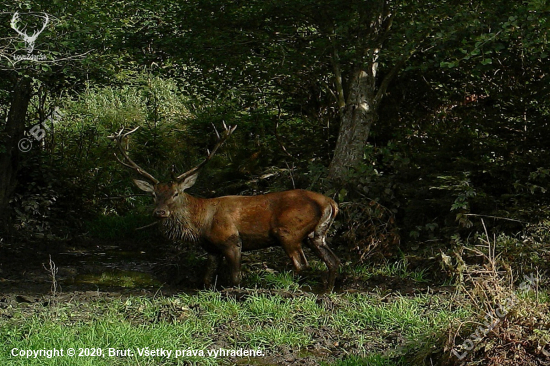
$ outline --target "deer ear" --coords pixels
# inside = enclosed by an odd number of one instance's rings
[[[198,176],[198,172],[196,172],[181,182],[179,184],[178,188],[180,192],[182,192],[187,189],[193,186],[195,183]]]
[[[143,191],[151,193],[154,192],[154,186],[148,182],[146,181],[135,179],[133,179],[134,182],[137,187]]]

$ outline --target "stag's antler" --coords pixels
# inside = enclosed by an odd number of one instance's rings
[[[128,132],[124,133],[124,127],[117,133],[107,137],[115,142],[122,156],[127,162],[119,158],[119,157],[115,152],[114,154],[117,160],[123,165],[127,167],[135,170],[135,171],[155,184],[157,184],[160,182],[156,178],[137,165],[128,155],[125,148],[123,146],[124,140],[128,138],[128,136],[136,131],[139,127],[139,126]]]
[[[217,144],[214,147],[211,152],[207,150],[208,154],[205,160],[190,170],[174,178],[174,180],[179,182],[184,180],[188,177],[194,174],[204,166],[215,154],[219,147],[221,147],[223,144],[235,130],[237,127],[236,125],[232,127],[230,126],[228,127],[224,122],[223,124],[224,130],[221,135],[217,130],[213,124],[218,140]]]

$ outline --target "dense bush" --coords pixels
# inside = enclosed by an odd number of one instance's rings
[[[415,118],[421,117],[419,126],[406,128],[401,127],[411,116],[395,117],[391,111],[384,111],[391,123],[374,127],[373,142],[365,147],[364,163],[346,177],[344,186],[334,186],[325,179],[332,143],[328,130],[309,117],[299,117],[264,103],[247,109],[237,100],[216,100],[187,96],[177,80],[142,74],[121,85],[105,87],[90,85],[79,95],[67,95],[59,101],[63,116],[47,134],[42,146],[29,152],[21,173],[23,182],[13,200],[17,229],[50,236],[59,225],[81,231],[85,228],[78,220],[104,215],[150,214],[150,199],[133,187],[130,179],[133,173],[119,164],[113,156],[114,146],[107,137],[121,128],[141,127],[132,135],[129,149],[134,161],[162,180],[168,179],[173,164],[178,172],[189,169],[202,159],[215,142],[214,128],[223,124],[238,125],[237,131],[200,176],[198,184],[190,192],[203,196],[230,194],[254,194],[297,187],[316,190],[334,197],[341,205],[342,213],[335,227],[352,249],[357,250],[363,260],[375,253],[392,253],[398,243],[447,237],[479,229],[478,216],[492,217],[486,223],[511,232],[520,230],[523,222],[535,222],[544,216],[548,204],[545,195],[549,174],[543,163],[547,158],[541,144],[547,137],[542,129],[530,139],[515,140],[516,135],[498,130],[500,116],[489,103],[453,107],[443,112],[417,110]],[[456,131],[452,134],[447,133],[451,124]],[[540,109],[540,119],[547,114]]]

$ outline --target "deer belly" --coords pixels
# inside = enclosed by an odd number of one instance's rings
[[[279,245],[278,241],[274,237],[263,235],[254,235],[248,234],[250,235],[241,235],[242,245],[242,251],[246,251],[266,248]]]

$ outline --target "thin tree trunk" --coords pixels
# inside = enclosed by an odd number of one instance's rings
[[[0,152],[0,229],[7,230],[8,226],[8,220],[10,215],[9,208],[9,202],[17,183],[17,174],[19,167],[20,153],[18,143],[24,136],[26,116],[31,96],[31,79],[26,77],[20,77],[15,83],[12,95],[12,100],[5,129],[2,132],[2,142],[3,151]]]
[[[357,167],[362,160],[365,146],[372,126],[377,119],[376,86],[376,77],[377,65],[375,62],[368,71],[362,68],[356,70],[353,74],[349,88],[348,98],[341,114],[340,123],[340,128],[333,158],[329,167],[329,179],[336,182],[344,181],[350,170]]]

